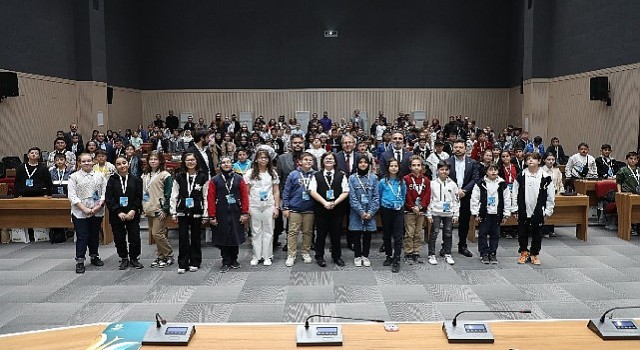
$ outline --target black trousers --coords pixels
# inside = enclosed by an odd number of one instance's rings
[[[201,238],[202,219],[185,216],[178,217],[179,235],[179,244],[178,265],[180,269],[187,269],[191,266],[200,267],[202,261]]]
[[[518,225],[518,236],[519,248],[518,252],[528,251],[532,255],[538,255],[541,249],[542,235],[542,223],[533,223],[531,218],[519,218]],[[532,239],[530,249],[528,246],[528,239],[529,233],[531,233]]]
[[[324,259],[324,253],[326,241],[326,237],[329,236],[331,244],[331,254],[333,261],[341,258],[340,236],[343,224],[343,216],[341,212],[339,215],[333,214],[331,211],[315,212],[315,222],[317,230],[317,234],[315,244],[315,259]]]
[[[230,266],[232,263],[237,262],[239,251],[239,247],[237,246],[219,246],[219,248],[221,252],[222,260],[222,264]]]
[[[369,257],[371,243],[372,233],[374,232],[368,231],[352,231],[354,247],[354,257],[358,258],[359,257]]]
[[[458,235],[459,239],[458,244],[458,248],[467,248],[467,239],[469,228],[469,223],[471,215],[470,206],[470,201],[471,193],[467,194],[461,199],[460,204],[459,216],[458,225]]]
[[[383,229],[383,242],[387,257],[392,257],[395,259],[399,260],[401,256],[401,252],[403,244],[404,228],[404,214],[402,210],[395,210],[383,207],[380,207],[379,213],[380,212]],[[393,247],[391,241],[392,237],[393,239]]]
[[[136,260],[140,256],[141,250],[140,227],[139,218],[133,219],[135,220],[114,222],[110,222],[112,229],[118,256],[122,259],[128,258]],[[127,249],[127,238],[129,243],[129,249]]]

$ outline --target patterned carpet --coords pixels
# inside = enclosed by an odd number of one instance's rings
[[[455,253],[456,265],[450,266],[441,261],[437,266],[402,264],[401,273],[391,274],[390,268],[382,266],[383,254],[376,252],[381,242],[380,235],[375,235],[371,255],[372,267],[354,267],[352,252],[343,247],[343,257],[348,266],[341,268],[330,263],[323,269],[314,264],[304,264],[300,258],[291,269],[284,266],[286,253],[277,251],[273,266],[248,266],[251,255],[249,242],[242,246],[240,252],[242,268],[225,274],[218,273],[221,261],[218,249],[205,244],[202,270],[178,276],[175,265],[167,269],[154,269],[147,267],[155,256],[154,247],[146,245],[147,230],[143,230],[142,270],[118,271],[118,259],[113,244],[99,247],[106,266],[99,268],[88,265],[86,275],[77,275],[74,271],[74,244],[71,239],[66,243],[53,245],[46,242],[25,244],[15,243],[0,246],[0,334],[88,323],[124,320],[151,320],[157,311],[167,320],[179,322],[302,322],[306,316],[315,313],[382,319],[401,322],[422,321],[440,321],[462,310],[532,309],[532,314],[469,315],[464,317],[487,319],[581,319],[599,316],[608,307],[640,304],[640,249],[638,237],[629,242],[618,239],[614,232],[598,227],[589,227],[589,242],[576,241],[573,228],[555,228],[560,237],[544,239],[540,267],[517,264],[517,242],[513,239],[501,239],[497,265],[483,265],[477,257],[467,258]],[[637,311],[617,311],[616,316],[637,316]],[[173,246],[177,247],[177,233],[170,234]],[[475,244],[469,247],[475,253]]]

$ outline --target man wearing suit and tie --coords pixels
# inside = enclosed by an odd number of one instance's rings
[[[341,140],[342,150],[336,154],[336,158],[337,168],[346,174],[347,178],[351,175],[357,172],[357,162],[356,158],[358,154],[355,151],[356,142],[354,137],[350,135],[344,135]],[[347,230],[347,247],[352,250],[354,249],[353,240],[353,235]],[[345,201],[346,208],[344,208],[344,213],[348,218],[350,211],[349,201]]]
[[[66,141],[67,150],[71,152],[71,145],[73,144],[73,140],[72,139],[74,135],[78,135],[79,138],[78,141],[79,144],[84,146],[84,144],[82,136],[78,132],[78,126],[76,123],[72,123],[71,125],[70,123],[70,132],[66,133],[64,133],[64,137]]]
[[[450,171],[449,177],[458,184],[458,196],[460,203],[458,226],[458,234],[459,238],[458,247],[458,252],[467,257],[471,257],[474,255],[467,249],[467,237],[469,229],[469,223],[471,214],[470,207],[470,200],[472,191],[474,186],[480,179],[478,165],[476,161],[465,155],[466,147],[465,141],[461,139],[457,139],[453,144],[453,156],[449,157]],[[441,250],[439,255],[444,256],[443,251]]]
[[[385,177],[388,170],[388,165],[390,160],[394,159],[398,159],[400,164],[400,172],[399,177],[401,178],[410,173],[410,163],[409,159],[413,154],[404,148],[404,135],[399,132],[394,132],[391,137],[391,140],[393,145],[392,149],[389,150],[383,153],[380,158],[380,177]]]

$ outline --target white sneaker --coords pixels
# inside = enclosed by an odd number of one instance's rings
[[[253,257],[250,262],[250,265],[253,266],[257,266],[259,262],[259,259],[257,257]]]
[[[309,264],[313,262],[313,260],[311,256],[309,255],[311,254],[302,254],[302,256],[304,263]]]
[[[363,266],[368,267],[372,266],[371,265],[371,264],[370,260],[366,257],[362,257],[362,262]]]
[[[177,271],[178,274],[184,274],[186,273],[186,269],[182,269],[180,267]]]
[[[438,263],[435,255],[429,255],[428,258],[428,263],[432,265],[437,265]]]
[[[447,264],[451,265],[455,264],[455,262],[451,255],[446,253],[444,257]]]
[[[293,256],[288,256],[286,260],[285,265],[288,267],[292,267],[294,265],[296,258]]]
[[[357,256],[354,260],[354,265],[357,267],[362,267],[362,258],[358,257]]]
[[[199,267],[193,266],[189,266],[189,272],[197,272],[199,269]]]
[[[265,260],[264,258],[263,265],[266,266],[271,266],[272,264],[272,259],[270,258],[266,258]]]

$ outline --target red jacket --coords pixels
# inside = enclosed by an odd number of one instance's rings
[[[420,198],[420,211],[425,213],[430,202],[431,192],[431,188],[429,179],[425,176],[421,174],[418,178],[411,173],[403,177],[405,183],[407,188],[407,193],[405,201],[405,211],[412,211],[415,204],[417,198]],[[421,188],[421,191],[419,195],[417,188]]]
[[[488,150],[492,150],[493,146],[493,143],[489,141],[479,142],[481,141],[475,141],[473,147],[471,154],[471,158],[477,161],[482,162],[481,158],[484,151]]]

